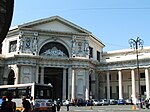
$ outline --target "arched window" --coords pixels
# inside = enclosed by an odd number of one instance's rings
[[[50,42],[46,44],[41,48],[41,49],[39,53],[39,55],[53,57],[69,57],[69,55],[68,51],[65,46],[60,43],[56,42]]]
[[[6,84],[10,85],[14,85],[15,77],[14,71],[12,70],[11,70],[8,76],[8,83]]]

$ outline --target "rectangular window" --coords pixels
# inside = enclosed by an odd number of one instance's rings
[[[17,40],[13,41],[11,41],[9,45],[9,53],[12,52],[16,52],[17,48]]]
[[[109,80],[111,80],[111,73],[109,76]]]
[[[89,51],[90,55],[89,53],[89,58],[93,58],[93,48],[91,47],[89,47]]]
[[[141,87],[141,95],[145,95],[146,91],[146,87],[147,86],[143,85]]]
[[[97,51],[97,59],[100,63],[100,53],[101,52]]]
[[[145,78],[145,73],[140,73],[140,78]]]

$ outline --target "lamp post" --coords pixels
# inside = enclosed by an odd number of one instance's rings
[[[129,41],[130,47],[135,49],[136,51],[136,58],[137,56],[136,60],[137,64],[137,68],[138,82],[138,86],[139,92],[138,90],[139,94],[138,92],[138,98],[140,102],[140,107],[142,107],[141,102],[141,92],[140,81],[140,77],[139,64],[139,60],[138,56],[140,55],[138,55],[139,51],[138,53],[139,48],[143,48],[144,41],[138,37],[135,39],[130,39]]]

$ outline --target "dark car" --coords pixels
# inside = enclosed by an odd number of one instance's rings
[[[125,104],[125,100],[123,99],[118,99],[118,105],[124,105]]]
[[[77,99],[77,106],[84,106],[84,100],[80,98],[81,99]]]
[[[109,102],[110,105],[116,105],[118,103],[117,100],[113,99],[110,99]]]

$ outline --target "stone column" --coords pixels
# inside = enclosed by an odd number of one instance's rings
[[[63,68],[63,100],[66,100],[66,68]]]
[[[89,100],[89,70],[86,70],[86,83],[85,81],[86,87],[85,96],[85,100]]]
[[[74,100],[75,98],[75,70],[72,70],[72,95],[71,99]]]
[[[15,80],[14,84],[18,84],[20,75],[20,66],[18,65],[17,64],[16,69],[17,72],[14,77],[15,79]]]
[[[36,78],[35,76],[36,80],[35,78],[36,83],[40,83],[38,82],[39,80],[38,81],[39,78],[39,65],[36,65]]]
[[[110,74],[108,70],[106,74],[107,80],[107,99],[110,99],[110,76],[109,78]]]
[[[42,84],[44,84],[44,67],[41,67],[41,71],[40,82]]]
[[[122,93],[122,75],[120,69],[118,72],[119,84],[119,99],[122,99],[123,98]]]
[[[135,73],[133,69],[131,71],[132,84],[132,98],[136,98],[136,92],[135,79]]]
[[[71,92],[72,80],[72,68],[70,66],[68,69],[68,99],[71,99]]]
[[[149,74],[148,68],[146,68],[145,71],[145,78],[146,82],[145,80],[146,84],[146,98],[150,98],[150,87]]]

